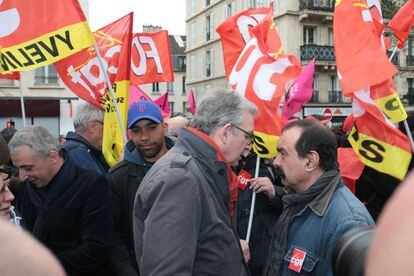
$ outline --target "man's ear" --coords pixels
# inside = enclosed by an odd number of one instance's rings
[[[163,122],[162,124],[163,128],[163,132],[165,136],[166,135],[168,131],[169,127],[169,126],[167,122]]]
[[[227,144],[229,141],[229,131],[231,131],[231,124],[227,124],[219,128],[214,131],[211,136],[219,146]]]
[[[56,150],[51,150],[49,153],[49,154],[47,158],[52,164],[57,164],[55,163],[59,160],[60,156],[59,158],[59,152]]]
[[[315,151],[310,151],[312,152],[308,153],[306,158],[307,160],[305,166],[305,170],[309,172],[316,170],[319,166],[319,163],[320,159],[319,154]]]

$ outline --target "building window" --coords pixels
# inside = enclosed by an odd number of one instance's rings
[[[224,19],[227,19],[235,15],[236,13],[236,1],[231,1],[233,2],[227,3],[224,6]]]
[[[196,43],[196,38],[195,23],[191,23],[190,26],[190,48],[191,48],[195,47]]]
[[[152,91],[155,92],[159,92],[159,83],[157,82],[153,83],[152,84]]]
[[[318,103],[319,101],[319,76],[316,74],[314,74],[313,91],[313,95],[311,100],[309,101],[312,103]]]
[[[170,110],[171,114],[174,114],[174,102],[169,102]]]
[[[330,76],[329,87],[329,102],[334,103],[341,103],[343,102],[342,97],[342,93],[337,75],[332,75]]]
[[[204,75],[205,77],[209,77],[213,75],[213,68],[214,54],[214,50],[212,49],[207,49],[204,53]]]
[[[182,104],[182,112],[184,113],[188,112],[188,106],[186,101],[185,100]]]
[[[408,54],[409,56],[413,56],[414,54],[414,41],[411,37],[409,40],[408,38]]]
[[[304,26],[303,29],[303,44],[306,45],[312,45],[316,44],[316,42],[317,28],[312,26]]]
[[[57,85],[58,83],[58,76],[56,71],[53,65],[49,65],[39,68],[38,67],[35,71],[35,85]]]
[[[244,0],[244,5],[245,9],[253,8],[266,7],[268,6],[268,0]]]
[[[333,28],[328,28],[328,41],[329,39],[328,44],[330,46],[334,46],[334,39],[333,32]]]
[[[204,6],[209,6],[211,4],[212,0],[204,0]]]
[[[184,75],[182,78],[182,94],[186,94],[186,78]]]
[[[189,0],[189,15],[191,15],[195,13],[196,9],[196,1],[194,0]]]
[[[213,23],[214,25],[213,18],[213,14],[212,13],[208,15],[207,15],[204,20],[204,40],[207,41],[208,41],[214,38],[214,30]]]
[[[167,92],[172,93],[174,93],[174,82],[167,82]]]
[[[414,79],[412,78],[408,78],[406,79],[407,83],[407,93],[404,97],[408,102],[409,105],[413,105],[414,103]]]
[[[195,72],[196,66],[196,57],[194,54],[190,56],[190,80],[195,80],[196,74],[196,70]]]

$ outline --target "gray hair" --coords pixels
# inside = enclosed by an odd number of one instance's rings
[[[25,145],[29,147],[37,154],[41,156],[46,158],[49,154],[51,150],[55,150],[59,151],[61,147],[59,143],[57,138],[52,135],[47,129],[41,126],[28,126],[23,129],[16,132],[16,133],[10,141],[9,144],[10,153],[13,154],[16,152],[18,147]]]
[[[240,95],[236,92],[218,91],[214,92],[202,101],[189,125],[209,135],[213,133],[217,129],[229,123],[236,126],[240,126],[244,119],[244,112],[248,112],[254,117],[258,117],[258,108],[252,103]]]
[[[101,122],[103,122],[104,118],[104,112],[96,106],[88,103],[79,103],[74,118],[73,124],[76,132],[83,132],[87,130],[87,126],[88,122],[95,120]]]

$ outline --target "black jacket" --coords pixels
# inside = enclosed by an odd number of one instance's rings
[[[136,191],[145,175],[153,165],[144,161],[135,147],[132,141],[129,141],[126,146],[124,159],[112,168],[110,170],[106,176],[112,189],[112,193],[114,209],[114,239],[110,256],[110,263],[111,271],[113,276],[134,276],[139,275],[138,268],[135,256],[133,237],[132,215]],[[167,148],[171,148],[174,144],[172,140],[166,137],[166,142]]]
[[[65,163],[61,169],[70,167],[73,173],[70,177],[63,177],[59,172],[50,182],[57,187],[61,185],[66,188],[59,190],[57,197],[49,204],[45,213],[44,222],[41,233],[36,234],[39,240],[52,251],[62,264],[68,275],[85,276],[100,275],[108,275],[107,263],[109,256],[109,251],[112,238],[113,218],[111,197],[109,185],[105,178],[95,173],[87,171],[76,166],[69,158],[65,157]],[[28,231],[33,232],[38,215],[43,210],[37,210],[34,204],[33,193],[29,192],[31,183],[23,182],[20,187],[20,197],[18,209],[21,213]]]

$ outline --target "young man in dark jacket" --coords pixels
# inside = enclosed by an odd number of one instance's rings
[[[77,165],[80,167],[90,171],[94,171],[105,176],[109,168],[109,166],[103,157],[102,150],[103,128],[104,112],[97,107],[88,103],[80,103],[77,108],[74,118],[74,124],[75,132],[69,132],[65,138],[64,148]]]
[[[17,132],[9,143],[12,161],[19,169],[19,174],[21,181],[18,210],[20,211],[27,229],[40,241],[54,253],[61,263],[68,275],[85,276],[95,275],[99,276],[108,275],[107,263],[112,236],[113,221],[112,204],[109,185],[106,179],[98,174],[79,168],[63,149],[61,150],[57,139],[44,128],[39,126],[29,126]]]
[[[136,192],[141,182],[145,175],[154,163],[166,153],[168,149],[172,147],[174,142],[169,138],[165,137],[167,130],[167,126],[158,107],[154,103],[147,101],[141,101],[131,106],[128,113],[128,126],[131,139],[126,146],[124,159],[111,169],[107,176],[112,188],[115,213],[114,241],[111,252],[111,269],[114,276],[134,276],[139,275],[135,255],[133,239],[132,216],[134,201]]]

